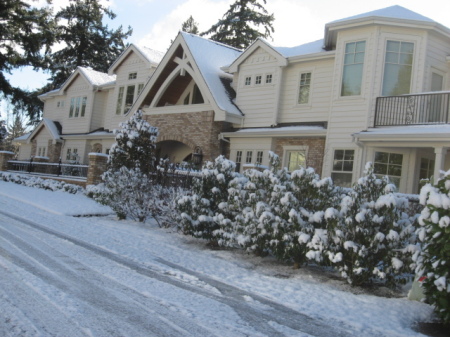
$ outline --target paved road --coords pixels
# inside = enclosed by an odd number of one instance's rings
[[[273,301],[187,269],[155,256],[155,261],[193,278],[197,282],[186,282],[173,274],[132,260],[126,257],[46,227],[43,223],[49,220],[38,216],[31,221],[0,209],[0,336],[153,336],[351,336],[347,329],[327,325]],[[105,274],[105,270],[113,271]]]

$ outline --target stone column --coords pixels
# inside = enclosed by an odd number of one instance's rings
[[[14,152],[6,151],[0,151],[0,171],[7,171],[8,167],[8,161],[13,159],[14,155],[15,155]]]
[[[94,185],[98,184],[102,182],[101,176],[106,170],[108,158],[109,156],[105,154],[99,153],[89,153],[88,158],[89,156],[89,164],[87,176],[87,181],[86,185]]]

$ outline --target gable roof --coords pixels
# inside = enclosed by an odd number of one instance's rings
[[[242,52],[238,49],[192,34],[180,32],[198,68],[216,103],[221,110],[241,116],[241,112],[232,101],[229,84],[233,77],[225,72],[220,68],[229,64],[237,58]]]
[[[114,74],[127,57],[133,53],[139,56],[146,64],[147,68],[155,67],[159,64],[165,54],[147,47],[139,47],[134,44],[130,44],[113,63],[108,70],[108,74],[110,75]]]
[[[52,138],[53,143],[61,141],[61,137],[60,137],[62,130],[62,128],[59,122],[55,122],[47,118],[43,118],[41,121],[31,133],[27,134],[27,137],[20,137],[16,138],[16,141],[27,141],[28,143],[36,136],[37,136],[42,129],[47,129],[50,134]]]

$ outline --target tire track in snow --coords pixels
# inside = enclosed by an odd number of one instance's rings
[[[41,231],[67,241],[124,266],[140,274],[214,300],[222,303],[230,307],[247,323],[260,333],[270,336],[284,336],[284,334],[272,326],[277,325],[284,326],[296,331],[305,333],[312,336],[329,336],[331,331],[335,337],[344,336],[349,337],[354,335],[343,327],[332,326],[303,314],[259,295],[251,293],[196,272],[192,271],[158,257],[155,261],[195,277],[220,291],[221,295],[185,283],[159,271],[143,265],[134,261],[78,239],[59,232],[34,222],[1,210],[0,213]],[[257,302],[246,302],[244,298],[251,298]]]

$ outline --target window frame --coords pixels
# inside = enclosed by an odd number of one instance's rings
[[[287,168],[289,172],[293,172],[289,170],[289,166],[290,162],[289,157],[288,157],[290,153],[295,152],[304,152],[304,165],[305,169],[307,167],[308,155],[309,147],[306,145],[300,145],[296,146],[284,146],[283,149],[283,167]],[[294,170],[294,171],[300,169],[300,165],[299,167]]]
[[[297,90],[297,100],[296,104],[302,106],[306,106],[311,105],[311,99],[312,77],[313,71],[311,70],[304,70],[299,73],[299,76]],[[307,98],[307,102],[302,102],[300,101],[302,93],[302,88],[308,88]],[[303,75],[307,76],[309,73],[309,83],[305,83],[307,84],[302,83],[303,79],[302,80]]]
[[[363,95],[363,83],[365,63],[367,44],[367,39],[356,39],[358,40],[348,41],[344,43],[344,47],[342,63],[342,70],[340,88],[340,97],[357,97]],[[350,73],[345,71],[354,67],[360,65],[361,69],[360,70],[360,74],[358,74],[359,86],[359,93],[344,94],[344,79],[346,78],[346,74]],[[364,52],[358,52],[357,48],[358,44],[362,44],[360,43],[364,42]],[[348,45],[353,44],[355,45],[354,52],[347,52]],[[347,63],[347,55],[353,55],[353,62]],[[357,54],[362,55],[362,62],[357,62]]]
[[[385,41],[383,53],[383,68],[381,84],[381,91],[380,96],[387,97],[392,96],[396,96],[405,94],[409,94],[413,91],[414,69],[414,64],[416,60],[417,42],[412,40],[407,40],[396,37],[386,37]],[[388,46],[389,42],[400,42],[400,50],[399,54],[398,59],[400,59],[402,44],[412,44],[413,48],[411,55],[412,55],[412,58],[410,66],[410,70],[409,77],[410,75],[409,84],[409,88],[408,92],[403,92],[393,93],[391,92],[387,93],[387,88],[385,88],[387,82],[385,82],[388,78],[387,74],[393,73],[390,71],[389,73],[387,65],[400,65],[405,66],[406,64],[395,63],[391,62],[387,62],[388,58],[388,53],[394,53],[394,51],[388,50]]]
[[[88,97],[86,96],[74,96],[76,97],[71,97],[70,101],[69,114],[69,118],[74,118],[85,117]]]
[[[403,180],[403,176],[405,173],[405,169],[408,170],[404,166],[406,155],[405,153],[398,152],[392,151],[388,149],[375,149],[373,155],[374,174],[380,178],[385,176],[389,177],[390,182],[395,184],[398,191],[402,186]],[[402,157],[402,162],[399,164],[391,163],[391,155],[398,155]],[[376,160],[377,154],[387,154],[388,156],[387,163],[382,162]],[[400,166],[400,176],[388,173],[394,168]],[[381,165],[386,165],[386,173],[377,172],[377,168]],[[398,178],[398,184],[394,183]]]
[[[338,179],[333,178],[333,174],[338,175],[336,174],[342,175],[342,174],[350,176],[350,180],[347,185],[337,184],[335,183],[336,185],[344,187],[351,187],[351,185],[353,181],[353,177],[355,166],[355,159],[356,151],[355,149],[347,148],[335,148],[333,151],[333,155],[331,167],[331,177],[334,183]],[[334,167],[336,167],[335,162],[338,161],[342,161],[342,169],[339,170]],[[352,153],[353,158],[351,159],[346,159],[346,152],[348,151],[353,151],[353,155]],[[352,170],[345,170],[345,163],[352,162],[351,167],[352,165]],[[343,155],[342,158],[336,158],[337,152],[338,151],[343,151]]]

